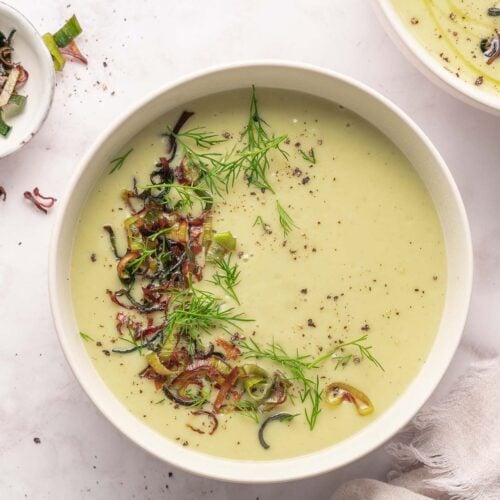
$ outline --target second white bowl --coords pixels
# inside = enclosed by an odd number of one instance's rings
[[[372,0],[373,6],[385,30],[394,42],[403,53],[428,79],[453,96],[466,103],[482,110],[500,116],[500,95],[483,89],[481,86],[475,86],[463,80],[443,67],[439,60],[426,50],[424,46],[417,40],[407,28],[394,8],[390,0]]]

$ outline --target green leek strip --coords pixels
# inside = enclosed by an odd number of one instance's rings
[[[213,241],[219,245],[227,251],[231,251],[235,250],[236,246],[236,240],[233,236],[231,232],[227,231],[222,233],[217,233],[213,235]]]
[[[9,100],[9,104],[13,104],[19,107],[23,107],[25,105],[27,98],[28,97],[23,95],[17,94],[12,94]]]
[[[61,71],[65,64],[65,60],[60,52],[58,47],[53,36],[49,33],[45,33],[42,38],[52,57],[54,65],[55,71]]]
[[[231,372],[231,368],[227,363],[222,360],[215,357],[211,357],[210,359],[209,357],[209,364],[224,375],[229,375]]]
[[[229,252],[233,251],[236,247],[237,241],[234,237],[231,232],[227,231],[222,233],[213,233],[212,238],[212,244],[207,255],[207,260],[215,262],[221,259]]]
[[[169,229],[168,234],[168,239],[182,243],[186,243],[188,239],[188,225],[186,221],[182,221],[175,224]]]
[[[371,414],[374,410],[374,406],[368,396],[360,390],[348,384],[337,382],[327,386],[325,390],[325,397],[327,402],[332,406],[338,406],[344,401],[348,401],[354,404],[359,415],[364,416]]]
[[[273,384],[273,380],[269,378],[251,377],[244,380],[244,388],[248,395],[254,402],[258,403],[262,403],[270,396],[272,389]]]
[[[143,249],[141,242],[141,235],[137,227],[136,223],[138,222],[139,218],[138,216],[131,216],[124,221],[124,225],[127,233],[128,246],[131,251],[139,251]]]
[[[17,113],[21,113],[24,109],[27,100],[27,96],[18,94],[13,94],[10,98],[8,104],[16,106],[16,109]]]
[[[12,128],[4,122],[1,112],[0,114],[0,135],[6,138]]]
[[[165,366],[164,366],[159,357],[157,353],[153,352],[145,356],[148,363],[153,369],[157,373],[164,376],[168,376],[178,374],[179,370],[174,371],[169,369]]]
[[[211,214],[209,213],[206,218],[203,224],[202,241],[202,245],[206,248],[211,244],[213,236],[213,219]]]
[[[245,375],[243,382],[244,389],[250,398],[257,403],[262,403],[268,398],[271,392],[273,384],[273,379],[269,377],[267,371],[254,364],[246,364],[242,366],[242,370]]]
[[[171,334],[167,338],[163,344],[158,354],[159,358],[161,362],[165,362],[168,360],[175,349],[178,340],[175,335]]]
[[[258,434],[258,438],[261,445],[266,450],[270,448],[270,446],[265,440],[264,435],[264,431],[266,427],[269,423],[274,421],[283,422],[289,422],[296,416],[288,413],[277,413],[267,418],[262,424],[259,430]]]
[[[65,47],[75,38],[82,33],[82,29],[75,15],[73,15],[64,25],[63,27],[56,32],[53,36],[54,41],[57,47],[61,48]]]

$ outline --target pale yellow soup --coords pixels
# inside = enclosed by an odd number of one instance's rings
[[[349,402],[333,408],[323,401],[315,429],[309,430],[300,401],[288,402],[277,410],[301,414],[290,422],[274,422],[266,429],[267,451],[261,447],[257,438],[258,424],[240,413],[219,414],[219,427],[213,435],[194,433],[186,424],[194,420],[187,407],[176,408],[152,382],[137,375],[148,365],[141,354],[107,354],[114,347],[127,345],[117,337],[115,317],[120,308],[111,302],[104,291],[120,289],[115,262],[103,224],[114,226],[121,250],[126,247],[122,221],[129,215],[120,197],[121,189],[130,187],[134,175],[144,185],[158,157],[165,154],[165,142],[159,135],[180,116],[181,109],[174,110],[150,125],[122,149],[135,148],[121,169],[108,176],[109,166],[103,164],[103,175],[84,206],[79,220],[73,254],[71,275],[74,307],[80,330],[94,339],[84,342],[96,369],[110,389],[132,414],[159,433],[158,439],[167,438],[198,451],[231,458],[266,460],[305,454],[337,443],[368,425],[394,403],[422,367],[438,330],[446,289],[446,258],[442,231],[433,203],[411,164],[388,138],[360,117],[338,105],[303,94],[282,91],[258,89],[260,112],[275,134],[288,134],[290,140],[284,146],[289,159],[273,153],[269,178],[277,194],[248,187],[241,178],[223,199],[215,198],[213,227],[218,231],[230,230],[237,238],[238,262],[242,278],[236,288],[241,307],[225,296],[226,302],[256,322],[244,324],[241,334],[264,346],[273,340],[289,352],[317,356],[344,342],[366,335],[384,372],[366,359],[337,368],[335,360],[328,360],[309,376],[318,376],[322,387],[331,382],[345,382],[367,393],[375,408],[373,415],[360,416]],[[188,127],[202,126],[219,134],[231,134],[228,142],[218,146],[220,152],[233,148],[248,118],[249,89],[202,98],[185,107],[196,112]],[[286,208],[297,227],[285,239],[276,212],[276,199]],[[308,163],[298,151],[314,149],[316,164]],[[271,234],[254,222],[259,215],[269,226]],[[271,370],[281,368],[269,361],[257,362]]]
[[[488,16],[488,8],[495,7],[496,3],[490,0],[391,0],[396,10],[412,35],[441,63],[444,68],[457,77],[471,84],[491,92],[500,92],[500,58],[488,66],[487,62],[488,58],[484,56],[480,47],[481,40],[492,38],[500,28],[500,17]]]

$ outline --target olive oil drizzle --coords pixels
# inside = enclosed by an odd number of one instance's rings
[[[437,15],[434,9],[433,4],[431,0],[422,0],[435,24],[437,29],[447,43],[454,54],[458,59],[474,73],[479,76],[482,76],[484,80],[488,80],[492,84],[500,87],[500,80],[493,77],[489,75],[484,73],[484,71],[466,59],[462,54],[456,47],[452,39],[447,35],[446,31],[439,20]]]

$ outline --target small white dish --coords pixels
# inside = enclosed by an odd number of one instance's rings
[[[442,65],[413,35],[407,28],[394,8],[390,0],[371,0],[380,21],[389,36],[407,58],[431,81],[456,98],[476,108],[500,116],[500,95],[485,90],[480,86],[473,85],[464,81],[448,71]]]
[[[333,72],[307,65],[287,62],[268,61],[229,65],[200,72],[172,83],[147,97],[121,117],[104,132],[82,160],[59,208],[52,237],[49,262],[49,286],[51,306],[55,324],[64,353],[78,381],[101,412],[132,441],[159,458],[191,472],[217,479],[241,482],[274,482],[298,479],[327,472],[360,458],[386,441],[410,420],[433,392],[447,368],[459,343],[467,313],[472,283],[472,247],[467,217],[460,195],[445,163],[429,140],[410,118],[384,97],[359,82]],[[448,277],[446,298],[440,326],[429,356],[418,374],[396,403],[360,432],[337,444],[307,455],[270,461],[233,460],[209,455],[180,445],[162,436],[131,414],[109,389],[96,370],[81,340],[73,309],[70,279],[71,256],[78,218],[89,194],[98,182],[113,155],[146,126],[170,110],[203,96],[234,89],[247,88],[251,85],[304,92],[338,103],[357,113],[385,133],[406,155],[425,184],[434,203],[442,224],[447,252]]]
[[[37,133],[47,116],[52,102],[55,85],[55,73],[52,59],[48,50],[45,46],[41,36],[27,18],[16,9],[0,1],[0,30],[7,34],[13,29],[16,29],[13,44],[14,50],[13,59],[22,64],[29,74],[29,78],[25,85],[20,89],[19,93],[28,96],[27,102],[23,112],[7,119],[12,128],[7,138],[0,137],[0,158],[6,157],[28,143],[31,138]]]

